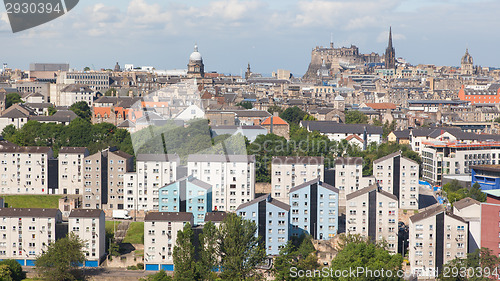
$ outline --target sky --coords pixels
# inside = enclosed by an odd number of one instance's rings
[[[169,1],[163,0],[82,0],[75,8],[65,15],[41,26],[14,34],[11,30],[5,8],[1,8],[0,27],[1,52],[0,63],[7,63],[10,68],[28,69],[31,62],[69,63],[71,68],[82,69],[87,66],[93,69],[113,68],[116,62],[138,66],[153,66],[157,69],[185,69],[194,45],[198,44],[207,71],[236,74],[244,73],[249,62],[253,72],[268,74],[278,69],[288,69],[296,76],[301,76],[306,72],[311,55],[311,50],[316,46],[328,46],[332,37],[335,47],[356,45],[362,53],[384,53],[387,43],[389,26],[393,31],[393,43],[397,57],[402,57],[412,64],[428,64],[458,66],[467,47],[476,65],[500,67],[500,57],[498,53],[500,19],[497,14],[500,9],[500,0],[338,0],[334,1],[318,0],[218,0],[214,1],[198,0]]]

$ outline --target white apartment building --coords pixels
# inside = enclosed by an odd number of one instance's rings
[[[82,194],[83,185],[84,163],[84,158],[89,155],[89,151],[84,147],[63,147],[59,150],[58,161],[58,173],[59,177],[58,184],[58,194],[73,194],[77,195]]]
[[[419,183],[419,164],[412,160],[402,156],[400,152],[396,152],[376,160],[373,163],[373,173],[380,187],[384,190],[396,196],[399,200],[399,208],[404,209],[418,209]]]
[[[350,157],[344,158],[340,157],[335,160],[335,187],[339,189],[339,206],[346,206],[346,196],[351,193],[364,188],[370,186],[375,183],[375,178],[371,176],[367,177],[363,177],[362,171],[363,167],[363,158],[359,157]]]
[[[73,209],[70,214],[68,220],[68,230],[76,235],[83,240],[85,246],[84,246],[83,250],[86,256],[85,266],[90,267],[97,267],[106,254],[105,243],[106,236],[105,229],[105,213],[100,209]]]
[[[434,277],[435,269],[439,269],[440,274],[444,265],[455,258],[466,258],[467,250],[468,223],[461,218],[446,211],[444,205],[434,205],[415,215],[410,217],[409,230],[409,260],[412,273],[415,273],[423,277]]]
[[[346,232],[352,234],[358,234],[379,242],[387,241],[387,250],[393,254],[398,253],[398,198],[394,195],[383,190],[376,184],[351,193],[346,196]]]
[[[438,186],[442,185],[442,176],[449,174],[457,174],[470,173],[470,165],[477,165],[500,164],[500,142],[494,141],[475,142],[437,141],[428,141],[423,143],[422,154],[422,178],[430,183]]]
[[[253,200],[255,196],[255,156],[251,155],[212,155],[194,154],[188,156],[187,164],[188,174],[211,185],[212,187],[212,209],[219,211],[235,211],[240,204]]]
[[[49,168],[49,159],[53,159],[53,152],[51,148],[47,147],[20,147],[6,141],[0,141],[0,194],[29,194],[33,195],[40,194],[48,194]]]
[[[51,96],[51,102],[58,106],[70,106],[76,102],[85,101],[89,106],[89,107],[93,105],[93,101],[97,96],[95,91],[83,84],[73,84],[65,87],[61,89]]]
[[[271,187],[272,189],[271,194],[273,198],[288,204],[289,202],[289,190],[292,188],[305,182],[320,178],[320,181],[324,181],[324,157],[298,157],[278,156],[272,158],[271,169]]]
[[[459,217],[468,222],[469,226],[468,241],[468,253],[473,253],[477,249],[481,249],[481,202],[468,197],[457,202],[453,203],[453,214]]]
[[[136,162],[136,173],[135,177],[132,173],[124,173],[124,178],[125,194],[123,203],[126,209],[132,209],[146,211],[159,211],[159,189],[165,185],[174,182],[177,178],[177,171],[180,161],[178,154],[138,154]]]
[[[0,259],[14,259],[22,265],[33,266],[37,256],[47,249],[48,245],[56,240],[56,224],[61,223],[62,219],[61,212],[57,209],[20,208],[0,208]]]
[[[177,237],[178,231],[183,229],[184,225],[188,222],[193,225],[194,218],[192,213],[180,212],[150,212],[145,216],[144,229],[144,262],[146,270],[158,270],[173,271],[173,252]]]

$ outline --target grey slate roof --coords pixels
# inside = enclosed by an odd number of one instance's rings
[[[368,193],[372,191],[376,191],[381,194],[390,198],[397,201],[399,200],[397,196],[394,195],[379,188],[377,184],[372,184],[374,185],[369,186],[346,195],[346,200],[350,200],[354,198],[358,197],[364,194]]]
[[[60,211],[58,209],[42,208],[0,208],[0,217],[48,217],[55,218]]]
[[[467,222],[462,218],[447,212],[445,206],[443,205],[436,204],[436,205],[429,208],[409,218],[414,223],[426,218],[431,217],[432,217],[443,212],[448,216],[458,220],[465,223]]]
[[[328,189],[338,194],[339,193],[339,189],[328,184],[320,181],[318,177],[317,179],[312,180],[301,184],[290,189],[289,192],[290,193],[294,192],[298,190],[316,183],[324,188]]]
[[[363,163],[363,158],[361,157],[337,157],[335,160],[335,165],[356,165],[354,164],[362,165]]]
[[[69,217],[70,218],[87,218],[85,217],[94,218],[98,218],[104,212],[100,209],[73,209],[70,214]]]
[[[181,221],[181,222],[185,221],[190,222],[193,218],[193,214],[188,212],[149,212],[145,217],[144,221]]]
[[[208,212],[206,213],[204,221],[207,222],[209,221],[214,222],[222,222],[225,218],[227,216],[227,212],[217,211],[215,212]]]
[[[275,206],[284,210],[289,211],[290,207],[291,206],[287,204],[273,198],[272,198],[270,194],[266,194],[248,202],[246,202],[238,206],[239,207],[235,210],[237,211],[244,208],[255,204],[265,200],[268,200],[268,204],[269,203]]]
[[[454,208],[458,209],[459,210],[467,207],[473,205],[478,205],[482,204],[478,201],[469,197],[467,197],[453,204]]]

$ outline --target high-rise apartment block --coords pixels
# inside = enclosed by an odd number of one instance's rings
[[[272,158],[271,169],[271,194],[273,198],[281,201],[287,203],[289,202],[289,190],[297,185],[319,178],[322,182],[324,179],[324,157],[296,157],[278,156]]]
[[[394,195],[383,190],[376,184],[370,186],[354,192],[346,196],[346,232],[352,234],[359,234],[365,237],[368,237],[375,241],[380,242],[387,241],[387,250],[393,253],[398,253],[398,198]]]
[[[299,237],[303,234],[309,233],[315,239],[322,239],[327,240],[337,235],[338,231],[339,190],[336,188],[317,179],[302,184],[295,187],[290,190],[290,213],[291,235]]]
[[[220,211],[235,211],[237,207],[243,203],[253,200],[255,195],[255,156],[251,155],[221,155],[197,154],[195,155],[189,155],[187,161],[188,174],[212,186],[212,209]]]
[[[402,156],[399,151],[376,160],[373,163],[373,173],[380,187],[384,190],[396,196],[399,201],[399,208],[406,209],[418,209],[419,183],[419,164],[412,160]]]
[[[267,255],[279,255],[280,250],[285,246],[288,241],[289,235],[289,214],[290,206],[276,199],[272,198],[270,194],[267,194],[253,200],[240,205],[236,211],[238,215],[255,223],[257,227],[257,234],[262,240],[260,241],[264,242]]]

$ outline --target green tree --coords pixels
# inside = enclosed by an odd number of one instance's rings
[[[193,240],[194,238],[194,234],[190,223],[185,223],[183,230],[178,230],[176,244],[173,251],[174,271],[174,280],[183,280],[188,281],[195,280],[196,274],[195,251]]]
[[[237,105],[242,107],[246,109],[251,109],[253,108],[253,104],[251,102],[247,101],[243,102],[241,102],[237,104]]]
[[[80,101],[75,103],[70,106],[70,110],[74,112],[77,116],[85,120],[90,121],[92,113],[91,109],[86,101]]]
[[[173,280],[164,270],[160,270],[158,273],[152,274],[140,279],[142,281],[171,281]]]
[[[85,66],[83,70],[86,71],[90,71],[91,70],[90,67],[86,66],[86,68]]]
[[[25,274],[22,269],[21,265],[15,260],[11,259],[7,259],[5,260],[0,261],[0,266],[9,268],[8,269],[9,273],[10,280],[19,281],[23,280],[25,278]],[[6,279],[0,278],[0,280],[9,280],[9,279]]]
[[[79,268],[85,261],[85,255],[83,251],[84,243],[81,239],[71,232],[64,238],[58,240],[50,244],[45,252],[40,255],[35,262],[36,269],[38,272],[44,279],[57,281],[74,280],[78,280],[82,278],[82,273]]]
[[[280,106],[275,105],[271,105],[273,106],[268,107],[267,111],[272,114],[274,114],[274,112],[278,112],[276,113],[280,114],[284,111],[283,110]]]
[[[17,130],[14,125],[10,124],[12,125],[8,125],[3,129],[2,134],[3,138],[8,140],[10,138],[17,132]]]
[[[399,254],[391,255],[385,248],[384,244],[377,243],[357,235],[349,235],[341,234],[339,246],[339,251],[335,258],[333,259],[331,267],[335,270],[345,270],[349,271],[350,268],[357,268],[359,267],[374,271],[376,270],[393,271],[393,278],[386,277],[386,278],[370,276],[346,277],[334,278],[332,280],[403,280],[400,278],[396,277],[396,271],[401,269],[403,260],[402,256]]]
[[[351,110],[353,111],[348,111],[345,115],[345,120],[346,124],[368,124],[368,117],[364,114],[357,110]]]
[[[14,279],[12,277],[12,273],[8,265],[0,265],[0,280],[5,281],[13,281]]]
[[[226,216],[221,226],[220,233],[219,247],[222,271],[220,277],[224,280],[247,280],[256,276],[257,272],[255,267],[265,261],[265,251],[260,239],[256,237],[257,227],[253,221],[243,219],[234,213],[231,213]]]
[[[457,258],[447,263],[442,269],[438,279],[442,281],[481,281],[492,280],[491,277],[497,277],[494,279],[498,279],[498,272],[495,272],[497,276],[493,276],[495,270],[500,264],[500,258],[495,255],[493,255],[491,250],[487,248],[477,249],[472,253],[468,253],[466,259]],[[474,269],[474,271],[468,271],[469,275],[454,274],[454,272],[460,273],[462,268],[470,269]],[[486,276],[487,271],[490,278]]]
[[[219,234],[215,224],[211,222],[207,222],[204,226],[199,238],[201,251],[198,266],[198,272],[202,280],[216,280],[217,277],[213,270],[218,267],[219,262],[218,259],[218,248]]]
[[[5,107],[6,109],[13,105],[14,104],[23,102],[22,101],[20,95],[17,93],[10,93],[6,95],[6,103]]]
[[[48,108],[48,115],[50,116],[54,115],[57,111],[57,109],[55,107],[51,106]]]
[[[383,128],[383,137],[386,138],[390,133],[396,129],[396,125],[397,125],[395,120],[393,120],[390,124],[387,120],[386,123],[382,126]]]
[[[289,107],[279,115],[279,116],[290,124],[299,124],[299,122],[303,120],[307,113],[296,106],[292,107]]]
[[[276,280],[311,280],[311,278],[307,277],[300,278],[291,276],[291,268],[294,267],[298,270],[313,270],[318,269],[319,265],[317,260],[316,251],[312,242],[312,237],[303,235],[296,239],[291,239],[280,252],[280,254],[275,258],[274,263],[273,271]]]

